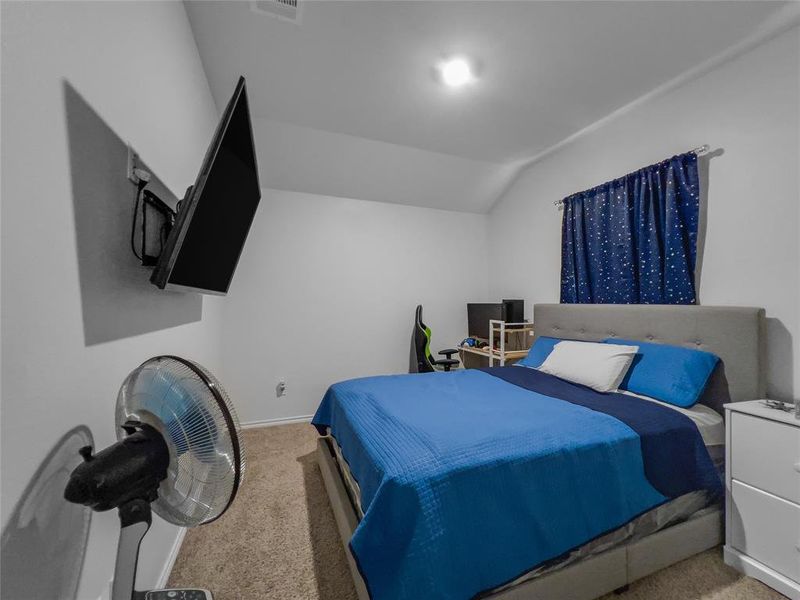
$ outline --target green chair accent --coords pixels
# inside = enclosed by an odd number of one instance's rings
[[[452,367],[457,366],[459,361],[450,357],[459,351],[456,349],[450,349],[440,350],[437,354],[446,356],[446,359],[433,359],[430,349],[431,337],[431,330],[422,320],[422,305],[416,306],[416,314],[411,345],[411,356],[409,373],[419,373],[432,372],[436,370],[450,371]]]

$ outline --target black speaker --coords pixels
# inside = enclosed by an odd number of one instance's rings
[[[504,320],[509,323],[521,323],[525,321],[524,306],[524,299],[502,299],[504,316]]]

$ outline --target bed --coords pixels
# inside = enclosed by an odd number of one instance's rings
[[[713,459],[720,456],[721,418],[709,410],[697,418],[639,399],[617,397],[608,410],[605,396],[596,397],[520,366],[497,371],[370,379],[336,384],[324,399],[317,425],[323,434],[318,443],[319,463],[360,598],[469,597],[567,599],[595,598],[721,542],[720,485]],[[594,341],[614,337],[685,346],[714,352],[721,358],[731,401],[764,397],[764,310],[736,307],[539,305],[534,306],[535,335]],[[421,412],[436,420],[432,432],[415,428],[414,421]],[[539,428],[533,440],[523,424],[536,421]],[[547,497],[547,490],[563,490],[560,498]],[[531,454],[536,454],[537,470],[531,471]],[[678,479],[673,463],[683,461]],[[626,451],[634,441],[641,451]],[[382,477],[392,470],[398,477]]]

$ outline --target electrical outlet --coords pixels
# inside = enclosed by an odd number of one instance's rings
[[[280,378],[276,387],[276,396],[279,397],[286,395],[287,391],[287,386],[285,378]]]
[[[138,185],[139,181],[139,177],[134,172],[137,167],[138,169],[139,161],[139,156],[128,143],[127,149],[126,177],[133,183]]]

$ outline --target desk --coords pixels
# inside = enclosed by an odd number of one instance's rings
[[[490,335],[494,343],[484,348],[470,347],[459,347],[459,356],[464,368],[477,368],[481,367],[512,364],[526,356],[530,348],[533,334],[533,326],[529,323],[506,323],[502,321],[490,320]],[[508,345],[512,345],[516,348],[512,350],[506,349]],[[510,336],[515,337],[514,344],[511,343]],[[468,360],[469,356],[478,360]]]
[[[506,351],[503,355],[498,349],[491,350],[488,348],[463,347],[459,349],[459,353],[468,353],[484,357],[492,361],[501,361],[501,366],[508,361],[515,361],[525,357],[530,349]]]

